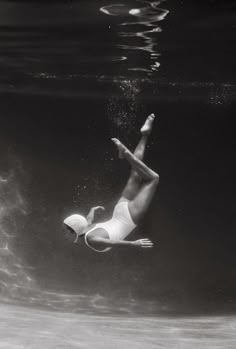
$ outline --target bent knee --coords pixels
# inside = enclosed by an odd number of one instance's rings
[[[160,178],[158,173],[154,172],[153,175],[153,179],[151,180],[157,184],[159,183],[159,178]]]
[[[140,183],[142,180],[142,178],[136,171],[132,171],[131,176],[132,181]]]

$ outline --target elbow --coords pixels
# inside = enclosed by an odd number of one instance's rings
[[[109,239],[109,244],[113,246],[117,244],[118,243],[114,240]]]

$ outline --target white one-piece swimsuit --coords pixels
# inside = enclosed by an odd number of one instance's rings
[[[105,230],[108,234],[109,238],[114,241],[123,240],[127,237],[136,226],[136,225],[133,221],[129,211],[128,204],[129,200],[122,198],[116,205],[114,209],[113,214],[111,219],[105,222],[96,224],[92,229],[86,232],[85,237],[85,241],[86,245],[97,252],[105,252],[109,251],[112,247],[108,247],[102,250],[98,250],[94,248],[88,243],[87,238],[90,233],[96,229],[101,228]]]

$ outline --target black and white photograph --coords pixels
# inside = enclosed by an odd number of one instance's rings
[[[236,122],[236,84],[235,73],[236,51],[236,1],[230,0],[0,0],[0,349],[236,349],[236,172],[235,168]]]

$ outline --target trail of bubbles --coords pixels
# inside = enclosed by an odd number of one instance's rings
[[[123,78],[125,79],[113,80],[114,87],[117,89],[117,93],[109,96],[107,107],[107,114],[109,119],[114,127],[118,130],[122,131],[126,130],[127,137],[130,130],[135,128],[137,114],[139,105],[137,99],[138,94],[139,96],[140,90],[140,81],[137,79],[127,79]]]

